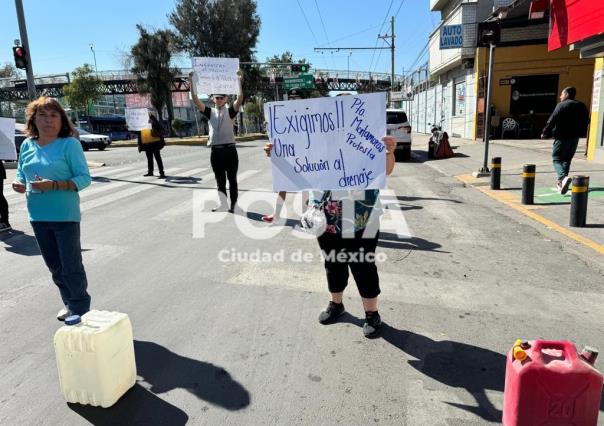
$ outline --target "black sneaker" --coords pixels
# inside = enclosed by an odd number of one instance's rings
[[[373,338],[377,337],[380,333],[381,328],[382,324],[380,314],[376,311],[372,312],[366,312],[366,317],[365,322],[363,326],[363,333],[366,338]]]
[[[338,317],[345,313],[345,309],[343,303],[337,303],[330,301],[326,310],[322,312],[319,316],[319,322],[324,325],[332,323],[336,321]]]

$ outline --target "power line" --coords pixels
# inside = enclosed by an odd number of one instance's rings
[[[317,0],[314,0],[315,5],[318,13],[323,30],[325,36],[327,41],[328,46],[332,44],[331,43],[329,40],[322,16],[320,10]],[[335,61],[332,54],[331,58],[335,69],[336,68]]]
[[[377,48],[379,41],[379,35],[382,31],[393,4],[394,0],[391,0],[390,4],[382,24],[381,24],[378,36],[378,39],[376,39],[375,47]],[[372,67],[373,65],[373,61],[375,54],[375,50],[371,58],[369,67],[368,67],[370,72]]]
[[[405,0],[402,0],[400,5],[395,15],[395,19],[397,17],[402,7],[405,2]]]
[[[310,31],[316,44],[318,44],[318,40],[308,20],[303,8],[302,7],[299,0],[297,0],[297,3],[300,9],[308,28],[309,28]],[[324,57],[323,60],[324,59],[325,66],[327,69],[327,62]]]
[[[370,30],[378,27],[378,25],[373,25],[375,26],[369,27],[367,28],[358,32],[344,36],[338,39],[332,41],[331,43],[333,43],[344,40],[345,39],[361,34]],[[324,44],[323,45],[319,45],[316,47],[323,47],[326,45]]]

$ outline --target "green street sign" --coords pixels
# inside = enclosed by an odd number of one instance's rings
[[[283,85],[284,89],[288,90],[293,89],[315,89],[314,79],[313,75],[307,74],[303,74],[295,77],[284,77],[283,81]]]

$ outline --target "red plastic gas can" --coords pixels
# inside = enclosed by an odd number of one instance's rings
[[[503,426],[559,426],[563,425],[586,426],[597,425],[603,382],[602,374],[582,356],[578,355],[575,345],[567,341],[551,341],[538,340],[515,345],[508,353],[507,358],[504,397]],[[586,358],[594,361],[596,356]]]

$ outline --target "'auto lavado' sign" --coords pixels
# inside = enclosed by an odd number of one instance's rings
[[[440,38],[440,49],[446,49],[459,48],[463,47],[463,30],[462,25],[450,25],[441,27]]]

